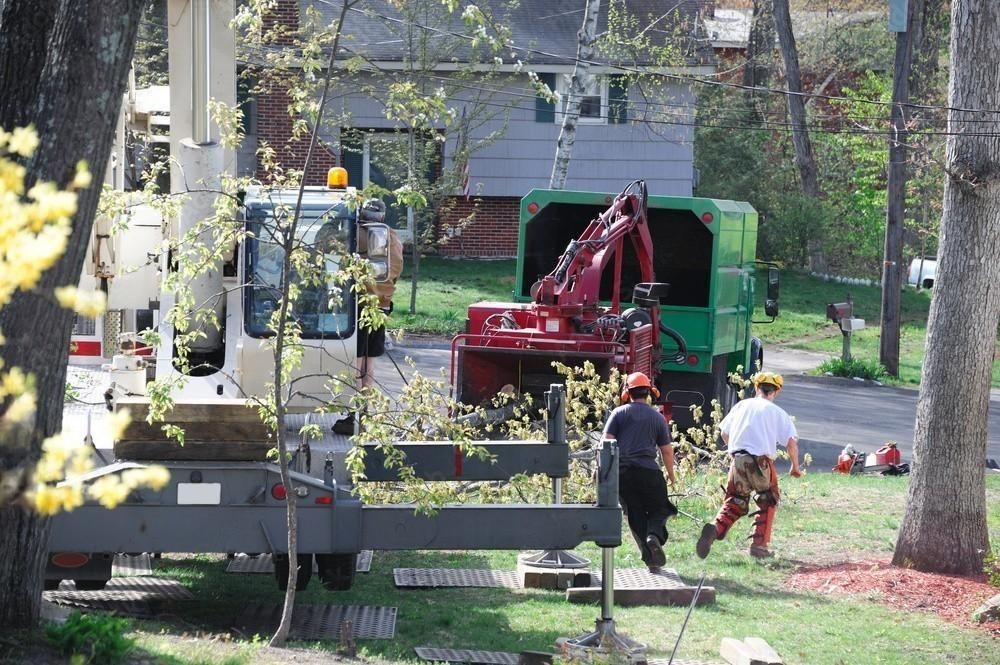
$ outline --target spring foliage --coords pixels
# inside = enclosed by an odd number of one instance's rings
[[[0,128],[0,308],[6,306],[17,292],[33,289],[45,271],[54,265],[66,249],[71,231],[71,221],[77,210],[77,190],[90,187],[92,179],[85,163],[78,163],[75,177],[65,190],[50,182],[38,182],[26,189],[27,168],[20,162],[32,156],[40,141],[32,126],[8,132]],[[115,475],[103,477],[91,484],[85,484],[84,477],[93,467],[89,448],[61,433],[42,442],[42,455],[36,466],[30,488],[23,498],[28,505],[46,516],[77,507],[88,497],[108,507],[115,507],[140,485],[163,486],[168,480],[167,470],[157,467],[134,469]],[[6,407],[0,417],[0,429],[31,428],[35,413],[34,378],[15,367],[4,367],[0,360],[0,398]],[[105,311],[104,294],[85,294],[72,286],[55,288],[51,296],[63,306],[85,316],[94,317]],[[116,435],[127,423],[127,413],[111,419],[112,434]],[[14,498],[6,490],[1,498]]]

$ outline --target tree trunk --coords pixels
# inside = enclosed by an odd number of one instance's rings
[[[773,0],[754,0],[752,17],[746,52],[746,63],[744,67],[742,85],[749,87],[769,87],[772,70],[775,35],[775,30]],[[756,91],[747,89],[745,96],[747,104],[758,121],[763,120],[764,112],[755,108],[758,98]],[[760,98],[765,105],[768,95],[765,93]]]
[[[72,181],[78,160],[87,160],[96,184],[81,192],[67,252],[54,267],[44,274],[37,290],[18,294],[0,313],[0,328],[7,339],[0,352],[6,367],[18,366],[35,376],[37,396],[35,430],[27,446],[11,445],[8,431],[0,434],[0,477],[26,485],[39,454],[41,441],[60,429],[68,349],[74,314],[61,308],[50,294],[53,287],[78,284],[100,191],[100,184],[109,156],[142,8],[143,0],[61,0],[56,11],[42,14],[53,18],[45,50],[25,50],[22,45],[32,31],[46,31],[46,23],[18,9],[51,9],[52,3],[7,0],[0,29],[0,71],[19,73],[0,78],[0,121],[35,124],[42,142],[28,165],[28,180],[51,180],[62,186]],[[0,510],[0,626],[28,626],[37,622],[47,530],[46,521],[14,504]],[[35,61],[45,59],[38,80],[24,79],[38,69]],[[17,104],[5,103],[13,97]]]
[[[584,83],[588,80],[590,64],[593,57],[600,0],[586,0],[583,23],[578,35],[577,55],[571,80],[569,94],[564,107],[563,120],[557,143],[557,148],[549,185],[551,189],[564,189],[568,175],[568,170],[575,141],[576,125],[579,117],[582,98],[585,91]]]
[[[922,102],[930,101],[940,63],[940,54],[943,40],[949,31],[948,0],[909,0],[909,11],[914,20],[908,20],[908,28],[910,32],[912,59],[910,79],[910,95],[912,99]]]
[[[914,445],[914,464],[905,514],[898,535],[893,564],[944,573],[971,573],[981,571],[984,553],[989,551],[984,477],[991,367],[1000,307],[1000,223],[1000,170],[1000,120],[995,113],[962,111],[953,109],[994,109],[1000,107],[1000,4],[992,0],[953,0],[952,9],[951,66],[946,167],[947,172],[937,270],[928,324],[927,345],[918,401]]]
[[[818,199],[820,194],[817,168],[807,127],[807,120],[796,44],[792,27],[788,0],[773,0],[775,26],[785,67],[786,83],[788,91],[787,101],[792,127],[792,138],[796,155],[796,166],[800,176],[802,191],[806,196]],[[826,271],[826,262],[821,240],[816,233],[810,233],[808,241],[809,266],[811,270],[819,272]]]

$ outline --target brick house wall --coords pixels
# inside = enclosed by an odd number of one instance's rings
[[[256,128],[258,147],[263,141],[274,149],[278,163],[286,169],[303,169],[309,143],[308,135],[297,142],[290,142],[289,138],[292,134],[292,117],[288,114],[289,99],[286,88],[274,87],[268,91],[259,93],[256,98]],[[264,31],[276,29],[276,36],[273,42],[276,46],[289,46],[293,44],[293,35],[299,24],[299,0],[278,0],[273,10],[264,20]],[[340,165],[336,148],[318,138],[310,163],[309,170],[305,175],[306,185],[324,185],[329,168]],[[257,163],[256,176],[263,182],[268,182],[268,177]]]
[[[461,197],[457,197],[450,202],[450,208],[442,213],[437,221],[438,252],[441,256],[458,257],[515,257],[517,250],[520,200],[512,197],[473,197],[467,201]],[[472,214],[476,215],[471,222],[459,229],[455,226]]]

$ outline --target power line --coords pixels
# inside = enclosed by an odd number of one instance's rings
[[[731,82],[707,80],[696,76],[649,71],[637,68],[591,60],[579,60],[588,64],[604,67],[611,67],[618,71],[635,74],[650,74],[664,78],[717,87],[724,87],[784,96],[798,96],[814,99],[822,99],[850,104],[854,103],[888,107],[893,106],[892,102],[886,102],[878,100],[854,99],[847,97],[815,93],[797,92],[767,87],[749,86]],[[465,34],[424,25],[418,22],[411,22],[370,11],[351,7],[350,11],[361,13],[367,16],[373,16],[388,22],[411,26],[426,31],[445,36],[450,36],[470,41],[474,38]],[[937,105],[908,103],[900,105],[907,108],[925,110],[942,110],[958,112],[1000,114],[1000,109],[975,109]],[[540,55],[569,63],[575,63],[577,58],[512,44],[504,44],[504,47],[516,51]],[[333,6],[330,0],[314,0],[319,3]]]

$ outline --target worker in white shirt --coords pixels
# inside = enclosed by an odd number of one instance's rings
[[[720,423],[720,434],[727,447],[731,460],[724,502],[713,522],[704,525],[695,550],[700,558],[706,558],[714,541],[723,539],[734,522],[749,512],[749,503],[752,493],[758,507],[751,537],[750,556],[761,558],[772,556],[768,548],[779,497],[778,477],[774,465],[779,442],[785,445],[791,462],[790,476],[800,477],[796,428],[786,412],[773,402],[784,384],[781,375],[769,372],[760,372],[751,377],[757,396],[737,403]]]

